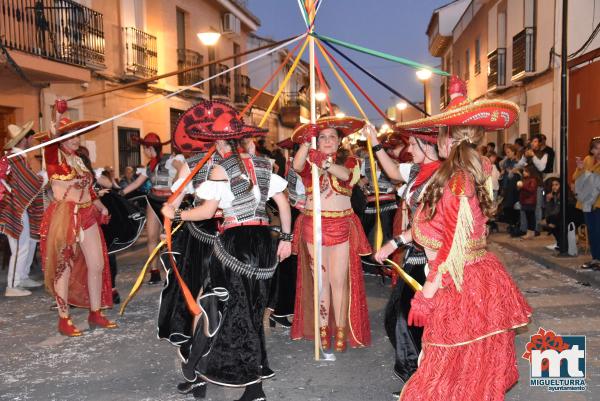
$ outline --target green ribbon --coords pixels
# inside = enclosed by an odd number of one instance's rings
[[[444,71],[404,58],[392,55],[382,52],[370,49],[333,38],[315,33],[310,34],[324,41],[334,43],[347,48],[367,54],[405,65],[417,69],[425,69],[429,70],[433,73],[443,76],[450,76],[450,74]]]
[[[303,18],[307,27],[310,26],[308,15],[306,11],[305,7],[302,1],[303,0],[298,0],[298,4],[300,8]]]

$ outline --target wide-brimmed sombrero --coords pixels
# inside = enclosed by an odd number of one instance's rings
[[[466,84],[458,77],[452,76],[450,81],[449,92],[451,101],[442,113],[428,117],[411,121],[397,123],[395,128],[408,129],[447,126],[478,126],[488,130],[495,130],[507,128],[511,126],[518,116],[519,112],[518,105],[510,101],[499,99],[484,99],[473,102],[466,97]]]
[[[148,132],[142,139],[138,136],[133,136],[131,140],[143,146],[148,147],[154,147],[161,146],[161,147],[170,143],[170,141],[162,142],[160,137],[157,133],[153,132]]]
[[[352,117],[323,117],[316,121],[315,125],[316,125],[319,131],[329,128],[333,128],[341,132],[344,137],[348,136],[358,131],[364,127],[366,121]],[[300,126],[294,131],[291,137],[292,141],[296,143],[301,143],[304,136],[307,130],[311,129],[312,124],[308,123]]]
[[[395,131],[389,134],[388,140],[392,138],[399,140],[402,138],[408,140],[408,138],[413,137],[421,140],[428,143],[433,144],[437,144],[439,131],[437,127],[432,127],[412,129],[400,129],[395,127]]]
[[[204,148],[206,142],[212,142],[219,140],[239,139],[248,137],[259,136],[263,136],[269,131],[252,125],[245,124],[244,119],[234,107],[226,103],[212,100],[203,100],[185,111],[178,120],[173,135],[174,145],[184,151],[192,151],[197,148]]]
[[[13,124],[9,124],[7,128],[10,140],[5,144],[3,149],[5,150],[13,148],[18,143],[31,131],[34,124],[34,120],[31,120],[24,124],[25,125],[20,126]]]

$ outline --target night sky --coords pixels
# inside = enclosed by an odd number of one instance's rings
[[[427,47],[428,39],[425,32],[433,10],[442,5],[447,4],[448,0],[323,0],[323,3],[317,16],[316,31],[322,34],[433,66],[439,65],[439,59],[429,55]],[[301,33],[306,29],[296,0],[249,0],[249,7],[260,19],[262,24],[257,33],[262,36],[280,39]],[[346,49],[341,48],[342,51],[394,88],[412,100],[421,101],[423,97],[422,84],[417,80],[413,70],[405,66]],[[397,102],[397,98],[351,65],[337,57],[354,78],[383,110]],[[329,83],[332,87],[332,99],[347,115],[358,115],[358,113],[329,69],[324,59],[320,59],[320,64]],[[378,124],[382,122],[379,114],[353,89],[362,106],[374,123]]]

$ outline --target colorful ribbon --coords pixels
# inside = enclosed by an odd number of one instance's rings
[[[376,226],[374,246],[376,250],[379,250],[383,241],[383,235],[380,215],[379,192],[378,181],[376,173],[376,168],[374,156],[372,149],[372,145],[369,137],[367,137],[367,146],[372,177],[372,182],[374,183],[376,207]],[[315,41],[325,59],[329,65],[332,71],[340,83],[349,98],[366,121],[369,123],[369,119],[355,97],[342,78],[333,64],[319,41]]]
[[[414,278],[407,273],[397,264],[393,261],[389,259],[386,259],[386,262],[390,264],[398,274],[415,292],[417,291],[421,291],[422,289],[422,285],[415,280]]]

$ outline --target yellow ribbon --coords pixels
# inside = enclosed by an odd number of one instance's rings
[[[146,262],[140,272],[137,279],[132,288],[127,298],[123,303],[118,314],[123,315],[126,307],[133,298],[141,286],[145,276],[147,269],[151,262],[159,251],[165,244],[167,240],[162,240],[154,249],[149,256]],[[172,234],[173,234],[183,225],[183,221],[173,229]]]
[[[307,36],[304,42],[289,71],[280,85],[276,93],[258,125],[260,127],[262,127],[270,114],[273,108],[290,78],[297,66],[304,52],[309,41],[310,36]]]
[[[393,261],[389,259],[386,259],[386,262],[388,262],[405,282],[416,292],[417,291],[421,291],[423,286],[419,283],[411,276],[407,273],[397,264]]]
[[[368,150],[370,167],[371,167],[372,181],[374,184],[376,208],[376,219],[375,246],[375,250],[378,251],[381,247],[383,240],[382,228],[380,214],[379,191],[374,154],[373,154],[371,142],[369,137],[367,137]],[[369,124],[369,120],[366,114],[349,88],[337,70],[324,50],[320,41],[316,40],[315,42],[319,48],[320,51],[349,98],[366,121]]]

